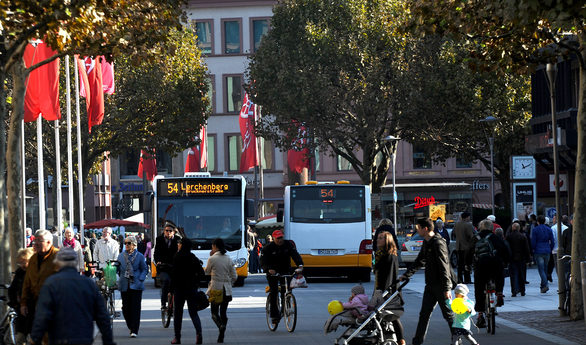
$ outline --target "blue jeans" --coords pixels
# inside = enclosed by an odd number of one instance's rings
[[[514,296],[518,293],[525,293],[525,282],[524,269],[527,264],[523,261],[512,261],[509,265],[511,292]]]
[[[540,286],[542,289],[548,287],[547,272],[546,272],[549,260],[550,255],[549,253],[539,254],[535,253],[537,254],[534,254],[534,259],[537,264],[538,272],[540,276],[541,280],[541,284]]]

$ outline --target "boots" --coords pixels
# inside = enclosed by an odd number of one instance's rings
[[[197,334],[196,337],[196,344],[203,344],[202,334],[201,336],[201,334]]]
[[[224,339],[225,332],[228,319],[227,318],[221,321],[224,321],[220,324],[219,329],[219,333],[217,341],[219,343],[223,343]]]

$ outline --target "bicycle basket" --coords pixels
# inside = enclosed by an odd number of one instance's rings
[[[116,284],[117,279],[116,276],[116,267],[109,263],[103,270],[104,272],[104,279],[106,284],[109,288],[113,288]]]

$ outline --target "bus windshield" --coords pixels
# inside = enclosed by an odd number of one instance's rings
[[[340,223],[361,222],[365,222],[364,187],[358,187],[322,186],[308,187],[291,189],[291,221],[299,223]]]
[[[157,228],[161,230],[165,220],[171,220],[179,227],[184,228],[186,236],[194,242],[194,247],[198,249],[211,249],[211,244],[215,238],[222,238],[226,244],[226,248],[230,251],[240,249],[242,242],[242,206],[240,197],[231,197],[213,198],[159,198],[157,206],[159,217],[157,221]]]

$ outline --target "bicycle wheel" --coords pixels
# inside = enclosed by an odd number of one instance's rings
[[[6,323],[1,327],[0,332],[3,335],[0,339],[3,343],[1,344],[10,345],[15,345],[16,343],[16,334],[15,323],[14,325],[15,320],[9,317],[6,321]]]
[[[168,328],[170,324],[171,319],[173,312],[173,307],[174,309],[173,302],[173,296],[171,295],[172,296],[168,296],[167,306],[166,308],[161,310],[162,323],[164,328]]]
[[[490,328],[490,332],[493,336],[495,333],[496,325],[495,321],[496,313],[496,309],[494,308],[489,308],[491,309],[490,316],[488,319],[488,323],[492,326]]]
[[[295,330],[297,318],[297,308],[295,296],[291,293],[285,294],[284,309],[284,313],[286,326],[288,331],[292,332]]]
[[[114,293],[110,291],[108,299],[108,304],[107,309],[108,307],[108,312],[110,319],[110,324],[113,330],[114,317],[115,319],[116,313],[115,308]]]
[[[267,325],[270,331],[276,331],[277,328],[279,323],[273,324],[272,319],[270,313],[271,306],[270,299],[269,295],[267,296],[266,305],[266,319]],[[276,298],[279,299],[279,297]]]

